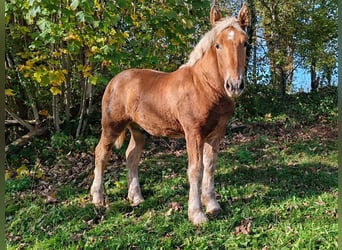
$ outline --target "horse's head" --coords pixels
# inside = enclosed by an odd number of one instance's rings
[[[241,94],[245,86],[243,76],[244,76],[246,55],[247,37],[245,30],[249,22],[249,13],[246,5],[244,3],[239,13],[237,19],[232,18],[232,23],[215,37],[213,45],[216,52],[219,72],[224,82],[224,87],[226,92],[229,97],[235,97]],[[221,21],[220,22],[221,17],[220,13],[213,7],[210,13],[210,21],[213,26],[220,25]]]

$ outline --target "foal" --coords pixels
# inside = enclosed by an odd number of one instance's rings
[[[103,176],[105,167],[110,157],[113,145],[120,147],[124,140],[126,128],[130,133],[130,140],[126,153],[128,172],[128,199],[134,207],[143,201],[138,178],[138,165],[144,145],[144,137],[141,131],[142,129],[153,135],[185,138],[188,158],[188,168],[187,173],[190,186],[188,212],[188,217],[192,224],[198,225],[208,220],[202,209],[203,204],[206,208],[206,213],[215,215],[220,211],[220,207],[216,199],[214,189],[214,173],[219,143],[224,136],[227,120],[232,115],[235,106],[234,99],[244,90],[244,73],[247,38],[245,29],[249,22],[248,8],[243,4],[237,18],[230,17],[222,19],[220,13],[213,7],[210,12],[210,21],[213,29],[206,33],[192,52],[187,63],[174,72],[168,73],[144,69],[132,69],[121,72],[112,79],[107,86],[102,99],[102,132],[100,140],[95,150],[95,161],[94,180],[91,188],[92,202],[99,207],[104,204],[103,189]]]

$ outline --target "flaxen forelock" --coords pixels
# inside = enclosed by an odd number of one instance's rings
[[[228,17],[216,22],[214,27],[203,36],[199,42],[195,47],[191,53],[190,53],[188,62],[184,65],[182,66],[193,66],[205,53],[212,45],[217,34],[221,32],[225,29],[229,27],[233,27],[238,30],[244,33],[246,32],[240,27],[240,26],[237,19],[233,17]]]

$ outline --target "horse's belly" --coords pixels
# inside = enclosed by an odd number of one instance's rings
[[[146,117],[144,120],[144,115],[139,119],[135,119],[135,121],[134,122],[144,130],[150,134],[154,136],[161,136],[177,138],[182,138],[184,137],[184,133],[182,127],[177,121],[173,121],[161,119],[157,117],[153,118],[152,116]]]
[[[148,129],[143,129],[147,132],[152,135],[157,136],[167,137],[176,138],[184,138],[184,133],[182,131],[178,131],[174,130],[171,128],[158,129],[154,128],[150,128]]]

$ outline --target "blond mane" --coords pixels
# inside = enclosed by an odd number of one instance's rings
[[[218,34],[224,30],[229,27],[233,27],[242,32],[245,33],[245,32],[240,26],[236,18],[232,17],[228,17],[216,22],[215,26],[202,37],[201,39],[190,54],[188,60],[186,64],[182,65],[182,67],[189,66],[193,66],[205,53],[212,45],[217,34]]]

